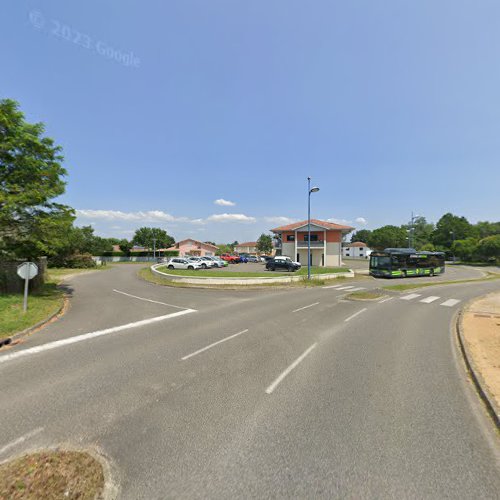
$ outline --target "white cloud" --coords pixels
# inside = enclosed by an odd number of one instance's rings
[[[254,223],[256,222],[256,218],[242,214],[229,214],[225,213],[223,214],[215,214],[210,216],[205,220],[213,222],[235,222]]]
[[[110,221],[114,221],[118,220],[123,221],[138,221],[161,222],[172,222],[176,221],[181,222],[190,222],[190,219],[186,217],[175,217],[165,212],[158,210],[131,212],[125,212],[113,210],[76,210],[77,216],[83,218],[90,218]]]
[[[355,219],[355,222],[359,224],[364,226],[367,225],[368,221],[363,217],[359,217]]]
[[[287,225],[298,221],[298,219],[291,218],[283,216],[268,216],[263,218],[263,220],[267,223],[273,224],[279,226],[283,225]]]
[[[237,203],[227,200],[221,198],[214,201],[214,204],[221,206],[235,206],[236,204]]]
[[[328,218],[327,221],[330,222],[337,224],[344,225],[349,225],[352,221],[344,219],[332,218]]]

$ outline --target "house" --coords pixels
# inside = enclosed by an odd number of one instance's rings
[[[256,254],[257,252],[257,242],[244,242],[239,244],[234,247],[235,252],[239,253]]]
[[[352,227],[315,219],[311,219],[310,229],[311,233],[310,250],[311,248],[311,266],[341,266],[341,247],[343,236],[354,230]],[[307,266],[308,238],[308,221],[306,220],[272,229],[270,230],[278,236],[277,253],[281,250],[281,254],[289,257]]]
[[[362,242],[354,242],[345,244],[342,248],[342,256],[349,258],[361,258],[366,259],[371,254],[372,250],[368,247],[366,243]]]
[[[202,242],[192,239],[186,239],[176,243],[171,247],[165,250],[169,251],[173,251],[177,250],[179,252],[179,256],[191,255],[192,256],[213,256],[217,253],[218,247],[209,243]]]

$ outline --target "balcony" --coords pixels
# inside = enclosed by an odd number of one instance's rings
[[[310,243],[310,247],[313,248],[323,248],[324,246],[324,241],[311,241]],[[306,241],[297,241],[297,248],[308,248],[308,242]]]

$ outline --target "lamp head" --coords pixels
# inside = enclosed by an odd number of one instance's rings
[[[310,189],[310,193],[317,192],[319,191],[319,188],[318,187],[314,187]]]

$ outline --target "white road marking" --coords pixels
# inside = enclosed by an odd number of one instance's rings
[[[443,306],[452,307],[460,302],[460,300],[454,299],[449,299],[439,305]]]
[[[379,301],[379,303],[383,303],[389,301],[393,299],[393,297],[387,297],[389,298],[384,298],[384,299]]]
[[[417,294],[413,293],[408,295],[401,297],[400,296],[401,300],[411,300],[420,296],[421,296],[421,294]]]
[[[229,340],[249,331],[250,330],[246,329],[244,330],[239,332],[211,344],[192,353],[181,358],[182,361],[186,360],[211,348],[219,344]]]
[[[293,310],[292,313],[293,313],[309,308],[319,304],[319,302],[317,302],[312,304]]]
[[[362,287],[357,287],[352,289],[349,291],[352,292],[363,290],[366,288]]]
[[[44,430],[41,426],[40,428],[35,429],[32,431],[9,443],[0,449],[0,454],[4,453],[15,446],[24,442],[28,439],[38,434]]]
[[[349,321],[360,314],[367,310],[367,308],[363,308],[352,315],[343,321],[347,322]]]
[[[440,298],[439,296],[430,296],[425,298],[421,300],[420,301],[420,302],[425,303],[431,303]]]
[[[305,352],[283,371],[265,391],[267,394],[271,394],[275,389],[292,370],[314,349],[318,345],[315,343],[308,348]]]
[[[342,286],[342,284],[338,284],[336,285],[327,286],[321,287],[324,289],[334,289]]]
[[[115,292],[133,298],[139,299],[140,300],[149,302],[163,305],[180,309],[188,309],[188,308],[170,304],[145,298],[144,298],[137,296],[121,291],[114,289],[112,290]]]
[[[346,290],[354,288],[354,286],[346,286],[338,288],[338,290]]]
[[[125,330],[139,327],[162,321],[184,315],[197,312],[195,309],[187,309],[185,310],[135,322],[122,325],[102,330],[92,332],[52,342],[35,347],[19,351],[9,354],[0,357],[0,363],[6,362],[18,358],[72,344],[109,334]]]

